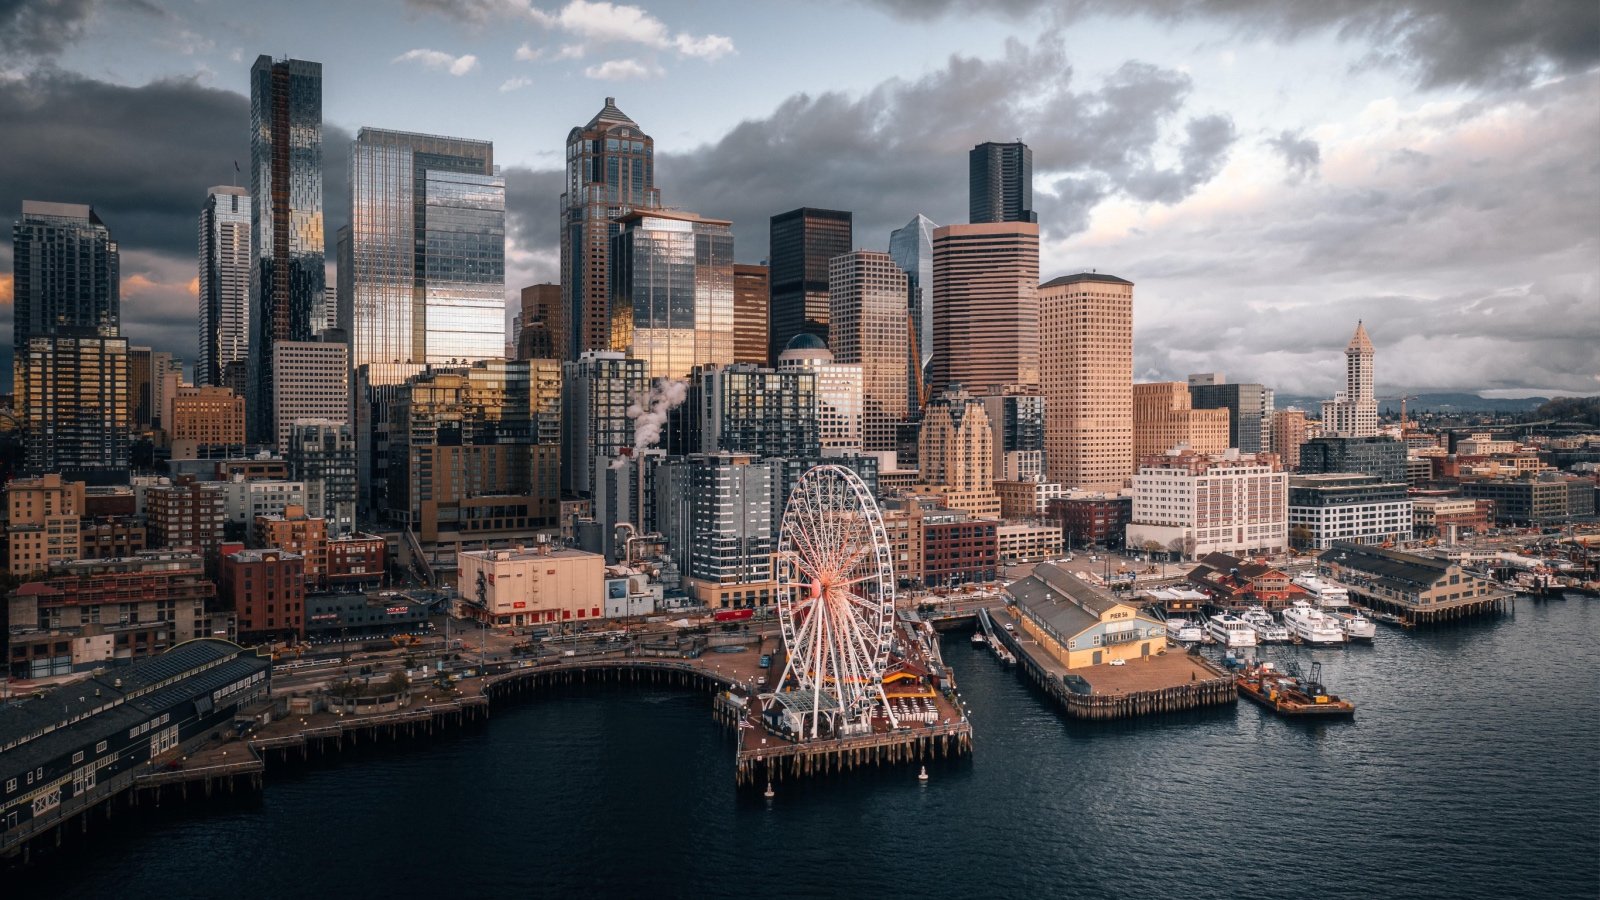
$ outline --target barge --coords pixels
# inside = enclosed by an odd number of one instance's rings
[[[1320,663],[1313,663],[1311,677],[1302,677],[1294,664],[1286,671],[1279,670],[1271,663],[1258,663],[1250,666],[1237,676],[1236,687],[1240,695],[1280,715],[1289,717],[1345,718],[1354,716],[1355,708],[1353,703],[1328,692],[1320,682]]]

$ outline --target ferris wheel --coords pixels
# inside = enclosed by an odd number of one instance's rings
[[[798,712],[802,738],[816,738],[826,731],[836,735],[868,731],[875,706],[896,724],[882,687],[893,636],[895,577],[887,537],[877,503],[855,471],[839,465],[819,465],[805,472],[790,493],[782,520],[777,561],[779,621],[788,659],[779,690],[793,679],[794,691],[783,695]]]

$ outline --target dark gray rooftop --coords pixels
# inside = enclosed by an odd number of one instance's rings
[[[1132,285],[1131,281],[1107,274],[1092,272],[1081,272],[1076,274],[1057,277],[1040,286],[1049,287],[1082,282],[1096,282],[1113,284]]]

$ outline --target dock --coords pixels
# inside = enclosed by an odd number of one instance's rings
[[[988,613],[1002,626],[993,632],[1016,657],[1021,670],[1058,703],[1069,717],[1090,720],[1107,720],[1186,711],[1204,707],[1237,704],[1235,677],[1204,658],[1176,648],[1119,666],[1101,665],[1069,670],[1023,631],[1013,611],[1002,609]]]

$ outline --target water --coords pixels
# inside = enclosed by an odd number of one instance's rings
[[[1271,648],[1268,656],[1323,661],[1326,684],[1359,704],[1355,722],[1299,723],[1276,718],[1247,703],[1177,718],[1090,726],[1066,720],[1034,689],[958,632],[944,641],[978,728],[973,761],[931,767],[927,785],[906,769],[779,787],[775,801],[733,792],[731,738],[713,726],[703,696],[616,688],[577,691],[498,710],[487,730],[274,774],[260,803],[172,813],[126,828],[30,878],[31,896],[117,898],[367,896],[795,896],[956,896],[1413,897],[1593,897],[1600,893],[1600,602],[1520,602],[1517,616],[1413,634],[1381,626],[1375,646],[1334,649]]]

